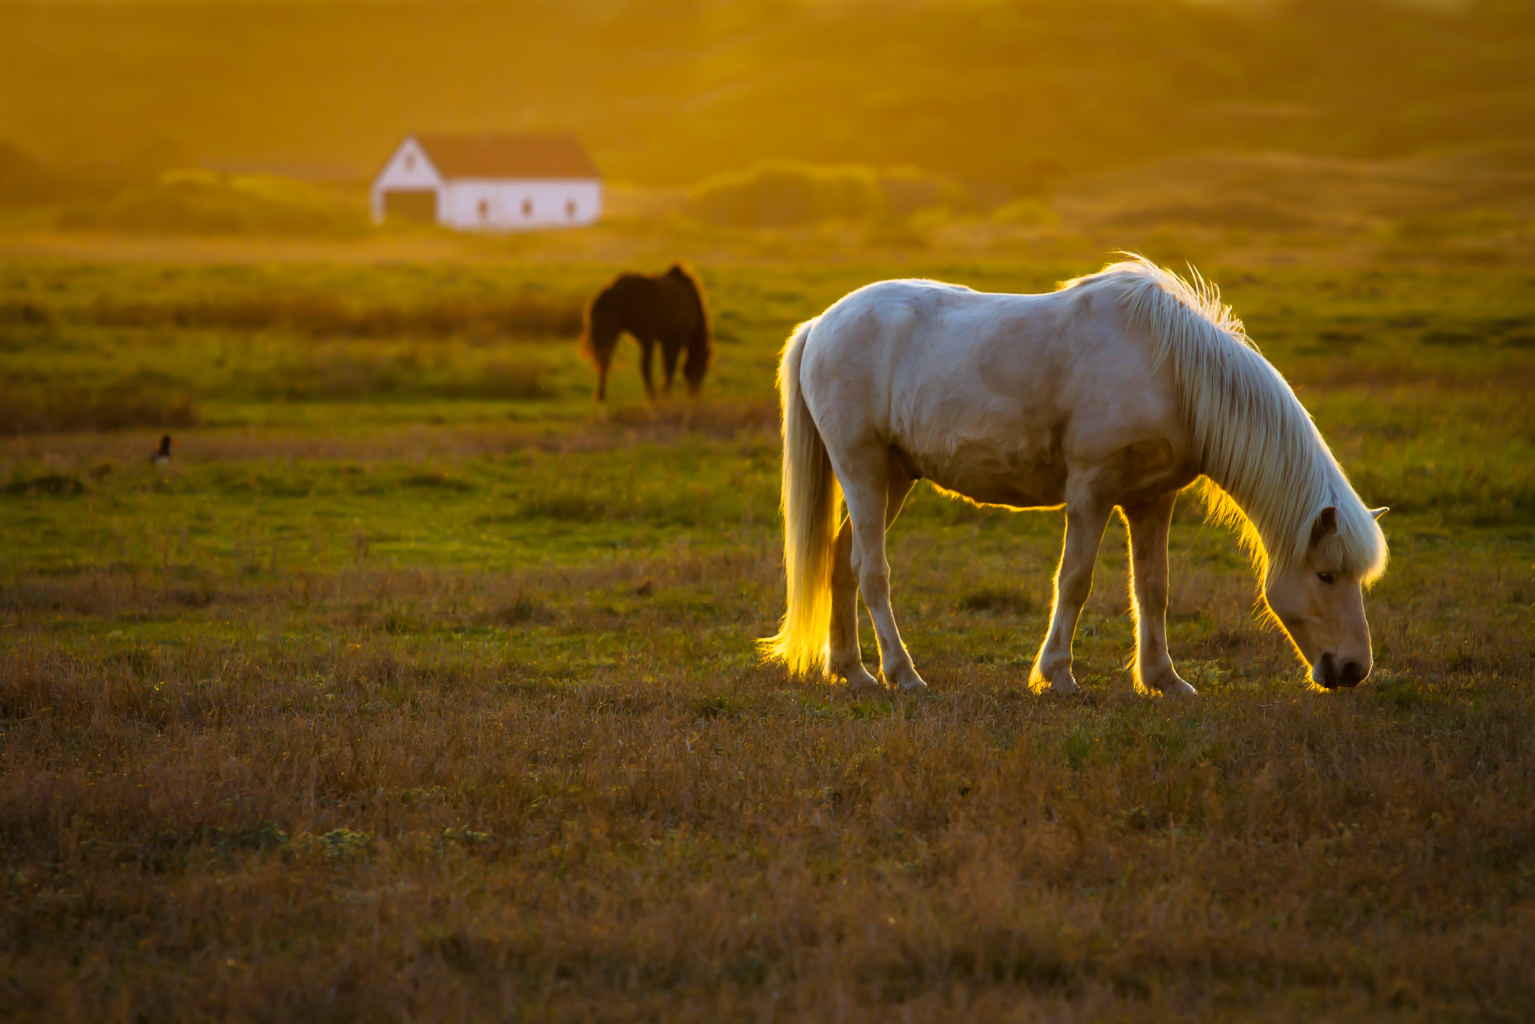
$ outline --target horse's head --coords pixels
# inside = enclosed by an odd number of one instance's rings
[[[1336,543],[1331,543],[1338,530],[1338,509],[1330,506],[1322,510],[1313,525],[1304,557],[1281,569],[1277,567],[1269,574],[1264,595],[1268,606],[1310,668],[1311,682],[1326,688],[1355,686],[1369,675],[1372,667],[1371,637],[1363,603],[1363,588],[1360,576],[1347,570]],[[1375,511],[1377,518],[1386,509]]]

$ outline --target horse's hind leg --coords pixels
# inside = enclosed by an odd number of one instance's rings
[[[845,493],[852,538],[849,569],[868,608],[879,643],[882,671],[887,684],[909,691],[925,689],[926,684],[917,673],[896,626],[889,594],[889,567],[886,559],[885,532],[887,523],[893,519],[912,484],[908,478],[899,487],[894,486],[900,479],[886,447],[870,445],[854,451],[851,458],[833,456],[834,468]],[[846,584],[838,591],[834,564],[833,623],[841,617],[842,643],[850,643],[856,659],[856,605]]]
[[[583,342],[586,351],[598,375],[598,379],[593,398],[597,401],[605,400],[606,385],[613,353],[621,328],[612,323],[610,318],[599,309],[594,309]]]
[[[856,690],[878,688],[878,682],[863,666],[859,641],[857,608],[858,582],[852,567],[853,530],[850,521],[844,520],[839,531],[833,556],[831,612],[829,640],[830,670],[833,675],[845,678],[850,687]]]
[[[669,395],[682,349],[681,343],[666,341],[663,344],[663,369],[664,373],[663,394]]]
[[[1059,694],[1075,693],[1079,689],[1072,672],[1072,639],[1081,610],[1091,592],[1094,567],[1101,539],[1113,506],[1091,494],[1068,496],[1064,547],[1055,582],[1055,592],[1049,632],[1036,658],[1030,677],[1031,688],[1039,692],[1049,685]]]
[[[1168,532],[1177,495],[1174,491],[1146,505],[1124,509],[1130,537],[1131,593],[1137,624],[1137,642],[1134,674],[1138,688],[1149,691],[1156,690],[1168,695],[1190,695],[1197,692],[1175,672],[1168,650],[1165,626],[1168,579]]]
[[[832,609],[830,629],[830,665],[833,675],[844,677],[852,689],[878,688],[877,680],[863,667],[858,634],[858,577],[852,565],[853,535],[851,520],[844,520],[838,535],[834,554],[832,577]],[[904,469],[892,461],[886,495],[885,530],[893,523],[914,483]]]
[[[641,347],[641,372],[644,385],[648,398],[653,402],[656,396],[654,387],[652,367],[655,344],[654,339],[642,338],[638,340]]]

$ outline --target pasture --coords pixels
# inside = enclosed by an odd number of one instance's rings
[[[1377,669],[1357,691],[1311,690],[1287,644],[1254,616],[1254,579],[1234,541],[1184,496],[1172,529],[1169,634],[1174,662],[1202,696],[1180,703],[1133,694],[1123,526],[1111,523],[1075,648],[1083,698],[1035,696],[1024,685],[1047,618],[1061,514],[985,511],[918,488],[889,538],[901,629],[932,690],[924,697],[859,699],[758,666],[752,643],[774,629],[783,604],[774,366],[788,329],[858,284],[920,273],[990,290],[1039,291],[1103,261],[915,256],[699,262],[716,326],[716,364],[699,401],[644,406],[633,344],[623,343],[602,410],[574,346],[581,300],[619,268],[601,262],[177,263],[10,256],[0,267],[0,979],[0,1017],[18,1020],[1010,1019],[1519,1020],[1535,999],[1535,273],[1521,265],[1201,265],[1303,399],[1368,505],[1386,504],[1392,566],[1368,598]],[[164,429],[179,441],[170,466],[147,464]]]

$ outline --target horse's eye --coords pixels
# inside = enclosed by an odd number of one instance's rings
[[[1335,575],[1330,572],[1318,572],[1317,575],[1320,580],[1324,583],[1330,585],[1335,582]]]

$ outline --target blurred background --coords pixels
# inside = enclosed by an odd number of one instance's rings
[[[576,135],[604,174],[608,214],[599,227],[515,244],[618,259],[647,247],[754,250],[767,230],[775,245],[1072,254],[1135,244],[1172,256],[1323,248],[1330,259],[1521,260],[1535,252],[1535,6],[1521,0],[952,0],[599,0],[484,3],[471,0],[54,0],[0,3],[0,231],[17,240],[68,235],[304,237],[356,241],[381,237],[367,220],[366,185],[406,132],[557,131]],[[445,233],[411,229],[413,241],[452,245]]]

